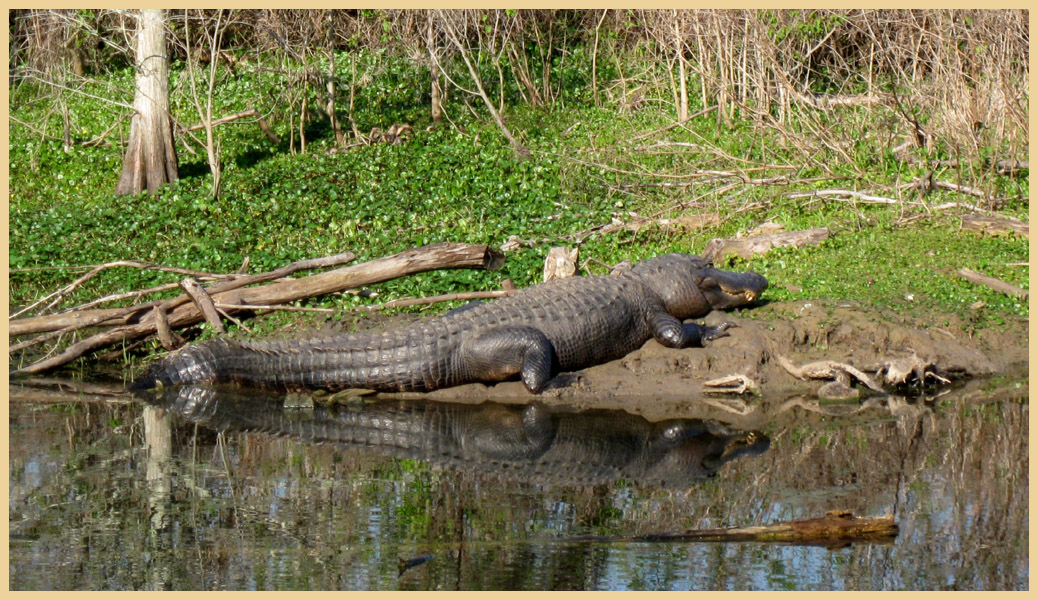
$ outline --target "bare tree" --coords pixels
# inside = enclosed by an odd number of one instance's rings
[[[483,87],[481,79],[470,58],[470,54],[461,40],[452,18],[443,11],[436,11],[441,17],[447,35],[458,51],[478,91],[474,95],[479,95],[483,100],[494,120],[514,150],[522,157],[527,157],[531,154],[529,150],[515,139],[505,123],[500,113],[495,107]]]
[[[441,96],[439,65],[436,56],[436,47],[434,31],[434,21],[432,11],[426,13],[426,47],[430,56],[431,98],[431,115],[434,127],[440,125],[443,119],[443,110]]]
[[[134,105],[135,113],[131,122],[129,146],[124,157],[121,176],[115,192],[119,194],[135,194],[145,189],[152,194],[162,185],[176,180],[178,176],[178,166],[173,137],[169,98],[169,59],[166,40],[166,11],[161,9],[141,9],[138,18],[138,26],[136,38],[136,87]]]
[[[210,48],[208,79],[204,107],[199,98],[196,83],[196,67],[192,61],[190,31],[188,11],[184,13],[185,46],[187,57],[187,72],[189,77],[191,96],[206,134],[206,143],[207,157],[212,176],[212,198],[218,198],[222,179],[222,169],[220,159],[220,142],[214,135],[213,98],[216,81],[216,72],[222,37],[225,24],[223,20],[223,11],[218,9],[215,23],[211,32],[203,21],[202,29],[203,41]]]

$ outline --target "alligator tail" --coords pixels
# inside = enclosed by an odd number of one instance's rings
[[[233,342],[218,340],[188,347],[153,364],[130,384],[129,391],[139,391],[168,386],[184,384],[194,384],[214,381],[217,377],[221,359],[231,355],[236,349],[231,346]]]

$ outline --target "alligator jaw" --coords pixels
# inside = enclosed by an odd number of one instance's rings
[[[752,271],[739,273],[729,272],[711,268],[707,270],[699,285],[705,297],[713,309],[727,309],[745,305],[757,301],[768,286],[768,282],[764,277]]]

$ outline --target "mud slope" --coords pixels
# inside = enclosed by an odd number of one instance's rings
[[[764,400],[786,398],[796,394],[824,397],[832,392],[822,388],[829,380],[796,378],[781,362],[800,368],[819,361],[829,361],[853,367],[875,377],[876,368],[929,364],[929,370],[950,380],[1027,369],[1027,323],[1013,323],[1004,331],[985,330],[970,335],[960,323],[946,316],[934,316],[924,323],[889,312],[848,302],[800,301],[771,304],[748,311],[741,316],[714,312],[704,319],[709,325],[729,320],[737,325],[728,336],[712,342],[706,348],[668,349],[652,340],[623,359],[560,376],[539,398],[546,403],[578,407],[619,408],[656,418],[678,415],[693,402],[723,402],[736,396],[729,394],[704,394],[704,381],[740,374],[756,383]],[[432,392],[428,397],[441,400],[484,399],[528,401],[533,397],[517,382],[506,382],[490,386],[474,384]],[[850,377],[851,394],[869,391],[861,382]]]

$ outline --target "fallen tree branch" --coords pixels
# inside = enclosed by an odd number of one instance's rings
[[[992,234],[1017,233],[1029,239],[1029,224],[1013,218],[1003,218],[986,215],[974,214],[967,214],[962,216],[962,228]]]
[[[780,522],[764,526],[690,530],[683,532],[653,534],[637,536],[582,536],[566,538],[567,542],[615,543],[620,542],[634,543],[657,542],[772,542],[802,545],[821,545],[825,546],[840,545],[852,542],[891,542],[898,535],[898,526],[891,515],[876,518],[856,517],[849,511],[829,511],[824,517]]]
[[[169,283],[140,290],[113,294],[93,300],[72,308],[69,312],[82,311],[93,308],[101,304],[131,298],[136,298],[138,299],[151,294],[175,289],[179,287],[179,283]],[[206,278],[199,278],[199,281],[210,281]]]
[[[76,318],[72,323],[55,330],[46,329],[47,333],[36,337],[10,346],[9,353],[23,350],[27,348],[78,330],[99,325],[114,325],[113,320],[121,324],[126,324],[139,313],[162,305],[161,301],[155,301],[150,303],[138,305],[121,309],[110,309],[91,311],[89,315],[82,315],[75,313],[67,313],[82,318]],[[68,321],[64,319],[54,319],[60,323]],[[55,315],[55,317],[63,317],[66,315]]]
[[[145,270],[155,270],[180,274],[195,277],[201,277],[213,279],[218,278],[233,278],[235,275],[218,275],[193,270],[167,267],[137,261],[121,260],[88,267],[88,272],[63,288],[48,295],[9,316],[9,321],[29,311],[47,301],[53,299],[47,308],[51,308],[64,297],[76,289],[84,283],[97,275],[105,269],[123,267],[135,268]]]
[[[792,199],[818,197],[848,197],[870,203],[889,204],[898,204],[904,201],[864,193],[850,190],[838,189],[827,189],[825,190],[816,190],[809,192],[805,192],[788,194],[787,198]]]
[[[48,316],[23,319],[9,322],[9,336],[15,336],[59,330],[72,330],[116,320],[122,318],[131,318],[143,310],[152,308],[154,302],[125,308],[101,309],[86,311],[77,311]],[[206,292],[211,295],[229,291],[246,286],[284,278],[299,271],[337,266],[353,261],[356,257],[351,251],[335,255],[298,261],[275,270],[250,276],[232,275],[212,276],[230,280],[209,287]],[[185,294],[177,298],[163,302],[163,307],[168,311],[190,300]],[[173,273],[182,273],[186,270],[155,267]],[[198,273],[195,270],[185,274]]]
[[[988,199],[987,194],[979,189],[967,186],[952,183],[945,181],[934,181],[933,186],[937,188],[946,189],[984,199]]]
[[[958,271],[959,276],[973,283],[985,286],[991,289],[1022,300],[1027,300],[1029,293],[1028,291],[998,279],[977,272],[967,268],[963,268]]]
[[[341,311],[334,309],[328,309],[312,307],[300,307],[285,305],[260,305],[215,303],[214,306],[219,309],[238,311],[243,311],[247,310],[254,311],[260,310],[267,311],[291,311],[304,312],[327,313],[336,313]]]
[[[241,305],[271,305],[284,304],[308,297],[318,296],[380,282],[410,274],[445,268],[466,268],[494,270],[501,266],[503,255],[485,245],[441,243],[410,250],[357,265],[344,267],[298,279],[243,289],[225,289],[228,285],[240,283],[236,280],[223,284],[224,290],[217,292],[215,285],[207,291],[215,303]],[[56,356],[38,361],[11,374],[38,373],[59,367],[101,347],[154,334],[157,329],[154,316],[149,314],[136,323],[105,331],[73,344]],[[168,310],[167,318],[171,328],[180,328],[199,323],[203,317],[198,308],[187,301],[186,295],[162,305]],[[169,311],[170,303],[182,302]]]
[[[745,259],[749,259],[756,255],[765,254],[773,248],[789,246],[798,248],[807,245],[812,245],[816,246],[829,237],[829,229],[824,227],[790,232],[782,232],[766,235],[743,238],[713,239],[707,244],[702,253],[702,257],[719,262],[731,255],[738,256]]]

